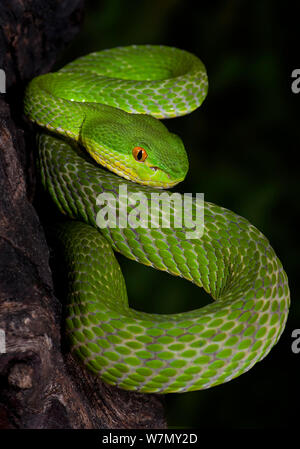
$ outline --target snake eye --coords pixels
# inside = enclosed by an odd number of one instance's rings
[[[148,155],[147,154],[146,150],[144,148],[137,146],[138,147],[134,147],[132,151],[134,157],[136,161],[140,162],[144,162]]]

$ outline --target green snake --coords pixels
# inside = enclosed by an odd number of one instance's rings
[[[184,179],[188,169],[188,159],[181,139],[167,130],[159,118],[170,118],[189,113],[201,105],[207,93],[207,76],[203,63],[189,52],[165,46],[135,45],[96,52],[75,60],[57,72],[42,75],[32,80],[25,92],[25,114],[42,129],[39,139],[39,164],[42,182],[61,212],[72,219],[58,229],[59,240],[64,244],[65,267],[69,274],[69,300],[67,308],[66,327],[72,350],[91,371],[108,383],[124,389],[147,393],[183,392],[204,389],[226,382],[246,372],[266,355],[278,340],[285,326],[290,300],[287,276],[267,239],[245,219],[226,209],[208,202],[204,202],[204,231],[201,237],[187,239],[184,226],[134,227],[108,226],[101,229],[97,226],[97,195],[107,192],[115,194],[115,210],[120,211],[119,187],[126,184],[128,193],[143,193],[148,198],[160,188],[169,188]],[[157,314],[140,312],[129,307],[124,279],[113,250],[138,262],[186,279],[205,289],[214,301],[199,309],[177,314]],[[171,219],[177,213],[176,204],[171,203]],[[98,162],[109,169],[100,169]]]

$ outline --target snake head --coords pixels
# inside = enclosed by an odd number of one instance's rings
[[[188,161],[184,145],[178,136],[169,132],[164,124],[154,117],[140,114],[130,114],[115,108],[104,107],[108,109],[104,115],[86,119],[82,126],[80,137],[81,142],[93,158],[100,164],[122,177],[141,184],[159,188],[170,188],[183,180],[188,170]]]

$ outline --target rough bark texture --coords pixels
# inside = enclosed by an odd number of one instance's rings
[[[60,52],[79,30],[83,14],[83,0],[2,0],[0,6],[0,68],[5,70],[7,94],[0,94],[0,329],[5,331],[6,352],[0,354],[0,428],[161,428],[165,426],[162,401],[158,396],[129,393],[106,385],[82,368],[61,345],[62,306],[53,294],[52,278],[49,266],[49,253],[42,226],[32,204],[35,182],[34,160],[33,153],[34,141],[25,126],[22,115],[22,92],[25,84],[36,75],[50,70]]]

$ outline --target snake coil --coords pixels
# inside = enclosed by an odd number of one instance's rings
[[[99,194],[107,192],[117,195],[120,184],[126,184],[129,193],[143,192],[148,199],[155,190],[150,184],[142,186],[101,169],[77,148],[77,143],[86,143],[93,157],[110,168],[112,162],[104,160],[105,149],[101,147],[94,155],[93,146],[98,134],[106,130],[105,138],[108,143],[116,139],[121,149],[128,128],[146,126],[135,114],[150,114],[157,118],[177,116],[191,112],[201,104],[207,92],[207,80],[204,67],[199,59],[185,51],[162,46],[130,46],[94,53],[78,59],[55,74],[47,74],[34,79],[27,88],[25,98],[25,111],[29,118],[45,130],[39,137],[39,162],[43,184],[60,210],[72,220],[60,229],[59,235],[65,246],[66,267],[69,271],[69,304],[67,308],[67,327],[73,350],[87,367],[107,382],[123,389],[157,393],[182,392],[203,389],[229,381],[250,369],[253,365],[267,355],[282,333],[287,318],[290,299],[287,276],[267,239],[245,219],[228,210],[205,201],[204,208],[204,233],[200,239],[187,239],[183,228],[135,228],[107,227],[99,232],[96,221],[97,210],[96,199]],[[215,301],[200,309],[178,314],[147,314],[129,308],[124,279],[114,255],[113,250],[141,263],[185,278],[206,290]],[[120,151],[119,163],[112,168],[117,173],[131,159]],[[157,120],[158,141],[169,138]],[[131,165],[126,172],[126,178],[136,180]],[[176,215],[176,206],[171,204],[171,218]],[[127,113],[138,119],[132,126]],[[100,125],[95,127],[95,117],[99,117]],[[84,121],[91,118],[90,127]],[[114,117],[121,125],[115,126]],[[117,212],[120,205],[116,199]]]

